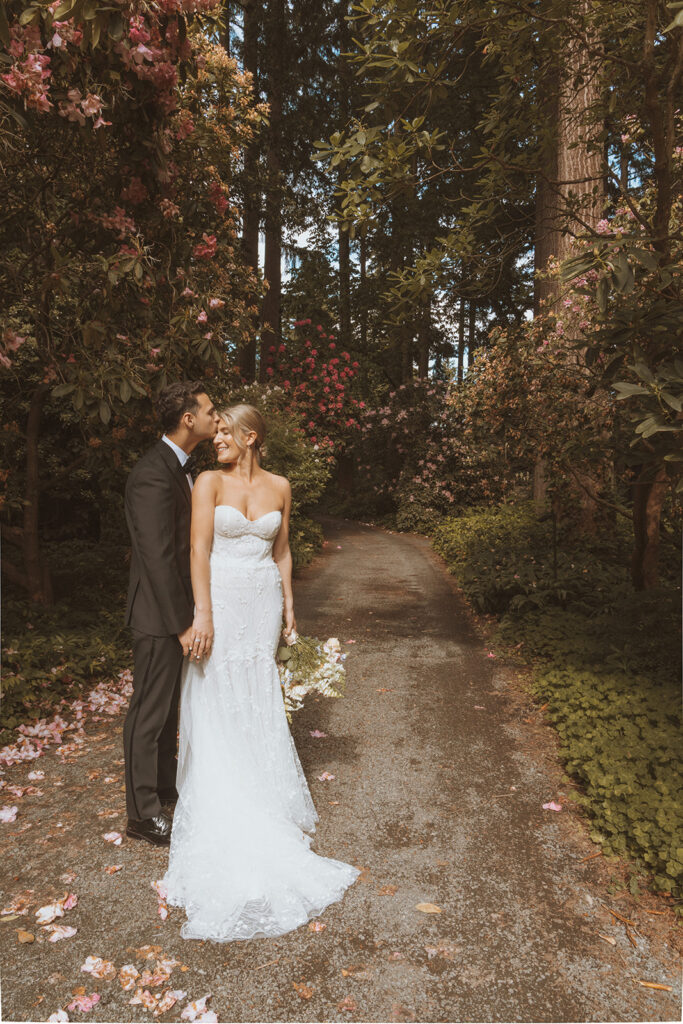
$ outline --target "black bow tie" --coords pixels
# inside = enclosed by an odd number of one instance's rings
[[[182,468],[182,470],[185,474],[189,474],[193,476],[197,469],[198,461],[194,455],[190,455]]]

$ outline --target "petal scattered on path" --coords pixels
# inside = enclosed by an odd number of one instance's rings
[[[52,925],[47,927],[50,929],[50,933],[48,941],[52,943],[74,936],[77,932],[77,928],[66,925]]]
[[[88,1012],[101,998],[98,993],[92,993],[90,996],[86,995],[79,995],[68,1005],[67,1009],[71,1011],[78,1009],[84,1012]]]
[[[211,994],[209,993],[202,998],[190,1002],[183,1010],[181,1014],[181,1020],[195,1021],[200,1015],[206,1013],[206,1003],[211,998]]]
[[[61,903],[57,902],[39,908],[35,913],[35,916],[38,924],[48,924],[55,920],[56,918],[64,916],[64,911]]]
[[[105,980],[112,980],[116,975],[116,969],[114,963],[95,956],[88,956],[81,968],[82,972],[89,973],[95,977]]]
[[[122,988],[125,991],[131,991],[136,986],[136,981],[140,976],[138,969],[132,964],[128,964],[120,967],[118,974],[118,978]]]
[[[542,805],[543,809],[555,811],[562,811],[562,805],[553,801],[548,802]]]

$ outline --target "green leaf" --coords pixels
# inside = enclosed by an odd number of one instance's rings
[[[106,425],[110,422],[111,416],[111,410],[109,404],[102,398],[99,403],[99,414],[100,418],[104,425]]]
[[[108,29],[108,35],[114,42],[118,42],[122,39],[124,30],[124,25],[122,17],[117,11],[109,18]]]
[[[38,8],[31,6],[23,11],[19,17],[19,25],[24,26],[35,20],[38,14]]]
[[[72,393],[75,389],[75,385],[71,383],[63,383],[56,386],[52,391],[52,397],[56,398],[65,396]]]
[[[605,313],[607,309],[609,290],[609,286],[607,278],[601,278],[597,287],[596,298],[599,309],[601,313]]]
[[[617,395],[617,400],[621,400],[636,395],[648,395],[649,393],[645,388],[640,385],[628,382],[620,381],[613,385],[618,394]]]

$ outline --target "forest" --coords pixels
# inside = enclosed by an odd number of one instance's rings
[[[296,566],[308,564],[322,546],[321,512],[429,536],[485,629],[530,676],[532,689],[559,733],[562,758],[603,850],[630,857],[634,889],[645,877],[680,908],[683,853],[680,843],[679,675],[680,529],[683,500],[683,141],[680,105],[683,80],[683,3],[658,0],[360,0],[52,0],[0,0],[0,392],[2,423],[3,734],[8,745],[17,728],[130,665],[130,641],[122,624],[129,554],[122,500],[126,474],[158,434],[153,400],[169,381],[202,379],[217,407],[242,397],[261,408],[269,424],[265,465],[291,479],[294,501],[292,547]]]

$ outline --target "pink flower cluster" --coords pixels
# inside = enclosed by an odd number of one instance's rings
[[[102,226],[117,233],[120,239],[124,239],[127,235],[134,234],[136,230],[136,225],[133,219],[127,215],[125,210],[121,207],[116,206],[112,214],[102,214],[92,218],[102,224]]]
[[[216,254],[217,242],[216,236],[203,233],[203,242],[197,244],[193,250],[193,254],[196,259],[211,259]]]
[[[2,73],[0,77],[9,89],[23,97],[27,107],[31,107],[44,112],[49,110],[52,105],[47,95],[48,81],[52,73],[50,69],[50,56],[46,54],[31,53],[22,61],[17,61],[8,73]]]
[[[73,88],[67,92],[68,101],[59,101],[59,116],[66,117],[69,121],[76,122],[82,126],[86,124],[86,117],[92,117],[94,129],[111,124],[111,122],[104,120],[101,115],[103,101],[97,94],[89,93],[84,98],[79,89]]]

